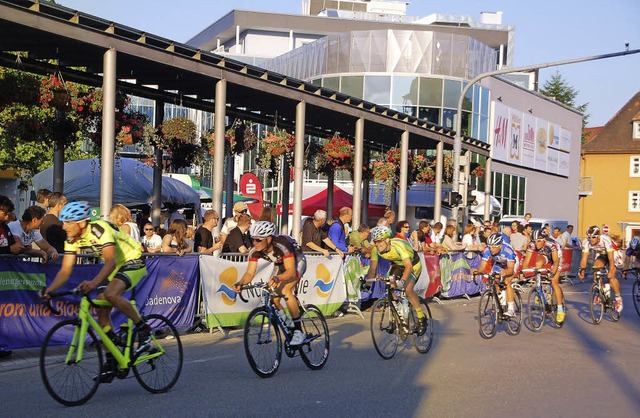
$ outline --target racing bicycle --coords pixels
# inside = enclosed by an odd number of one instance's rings
[[[609,311],[613,321],[618,321],[620,318],[620,314],[616,309],[616,304],[615,297],[611,295],[611,290],[608,284],[603,284],[603,279],[607,278],[608,270],[604,267],[592,267],[593,273],[593,284],[591,287],[590,292],[589,307],[592,320],[594,324],[598,324],[602,321],[605,311]],[[586,269],[579,269],[583,271]]]
[[[640,267],[634,267],[632,268],[626,269],[622,271],[622,277],[626,279],[628,272],[634,272],[636,279],[633,285],[632,290],[632,294],[635,310],[640,317]]]
[[[432,346],[434,335],[434,324],[430,309],[426,302],[423,298],[419,298],[422,310],[426,317],[426,330],[423,334],[418,334],[418,317],[414,307],[408,301],[400,280],[396,280],[395,276],[391,275],[384,278],[377,278],[366,280],[367,283],[378,281],[384,283],[386,290],[386,296],[377,300],[373,305],[371,311],[371,333],[375,349],[382,358],[391,359],[395,354],[400,341],[405,341],[410,338],[418,353],[427,353]]]
[[[550,270],[547,268],[529,268],[520,270],[521,278],[528,273],[534,273],[534,278],[533,287],[530,289],[528,297],[528,316],[531,328],[534,332],[538,332],[542,327],[547,317],[551,318],[555,327],[561,328],[565,322],[557,322],[557,313],[558,305],[556,295],[553,290],[549,276]]]
[[[277,315],[278,308],[273,304],[273,298],[279,297],[286,300],[285,296],[280,294],[263,282],[243,285],[238,295],[243,302],[248,303],[247,299],[242,296],[242,291],[254,289],[261,291],[262,305],[252,310],[246,321],[244,331],[244,341],[245,353],[249,363],[254,372],[262,378],[272,377],[277,371],[281,362],[283,346],[287,356],[291,358],[299,354],[305,364],[312,370],[319,370],[325,365],[328,359],[330,347],[330,338],[327,324],[323,314],[316,306],[311,304],[299,305],[301,316],[302,333],[306,336],[301,345],[289,346],[293,334]],[[283,343],[282,334],[285,338]]]
[[[77,317],[59,322],[47,333],[41,348],[39,363],[41,377],[48,392],[56,401],[68,406],[76,406],[87,402],[96,392],[100,383],[110,383],[114,377],[124,380],[132,370],[136,379],[144,389],[152,393],[166,392],[176,384],[181,372],[183,361],[183,352],[180,337],[174,325],[162,315],[154,314],[142,316],[152,330],[149,340],[140,343],[132,319],[120,325],[118,342],[113,342],[91,314],[91,308],[103,308],[112,306],[105,300],[93,300],[78,289],[67,291],[50,293],[49,308],[55,315],[60,313],[51,305],[51,300],[68,295],[82,296]],[[111,353],[117,364],[113,374],[108,373],[103,363],[103,348]],[[131,299],[132,306],[136,309],[134,288]]]
[[[520,285],[514,281],[510,284],[514,290],[515,316],[504,315],[507,310],[506,293],[506,284],[503,277],[498,273],[473,273],[473,280],[477,285],[477,276],[481,277],[483,282],[487,285],[486,289],[482,294],[480,298],[478,311],[479,331],[482,338],[489,339],[495,336],[497,332],[497,325],[503,322],[506,322],[507,333],[514,336],[520,332],[522,320],[522,289]]]

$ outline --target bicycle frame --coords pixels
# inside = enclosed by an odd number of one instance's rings
[[[82,359],[86,337],[90,325],[101,341],[104,347],[111,353],[121,369],[127,369],[138,364],[160,356],[164,354],[164,350],[161,345],[157,345],[161,350],[151,353],[145,353],[132,360],[131,356],[133,321],[128,319],[128,325],[127,342],[123,352],[115,345],[103,330],[95,318],[90,314],[90,306],[103,307],[107,308],[113,306],[104,300],[91,300],[85,295],[81,300],[79,310],[78,319],[80,322],[80,327],[76,328],[69,351],[66,358],[67,363],[74,362],[79,363]],[[137,311],[135,300],[131,300],[132,307]],[[150,337],[155,341],[155,336]]]

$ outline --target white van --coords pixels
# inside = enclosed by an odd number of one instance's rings
[[[544,226],[548,224],[551,232],[557,227],[560,228],[561,232],[564,232],[569,224],[566,220],[553,219],[539,218],[532,218],[528,221],[533,230],[541,230]],[[504,216],[499,222],[500,227],[508,226],[510,227],[513,221],[522,221],[525,217],[517,216]]]

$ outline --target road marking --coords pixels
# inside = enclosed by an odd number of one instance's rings
[[[204,359],[198,359],[185,362],[185,364],[198,363],[202,363],[210,361],[213,361],[237,357],[234,355],[226,355],[222,356],[218,356]]]

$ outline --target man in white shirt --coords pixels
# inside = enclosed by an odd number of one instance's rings
[[[144,225],[143,230],[144,234],[141,240],[145,252],[153,253],[161,252],[162,246],[162,238],[156,234],[152,222],[148,222]]]
[[[9,223],[8,225],[15,240],[15,244],[19,249],[18,254],[22,253],[40,257],[44,263],[57,260],[59,255],[55,248],[48,243],[41,235],[39,229],[46,212],[41,206],[30,206],[25,211],[21,220],[17,220]],[[31,246],[35,243],[38,248]]]
[[[236,202],[233,207],[234,217],[226,219],[220,231],[220,235],[221,243],[224,245],[226,238],[232,229],[234,229],[237,225],[239,215],[243,213],[248,213],[248,205],[244,202]]]

